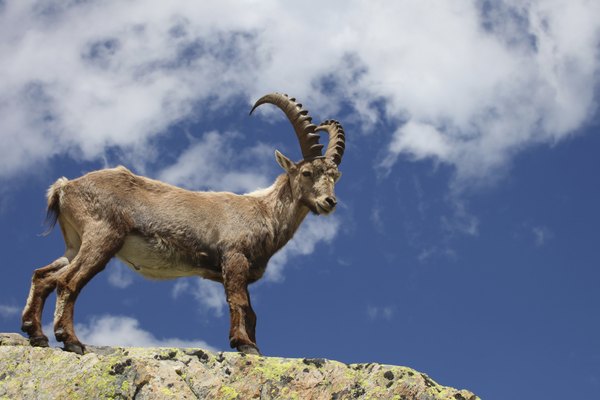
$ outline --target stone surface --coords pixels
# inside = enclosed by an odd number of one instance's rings
[[[103,399],[110,398],[131,399],[328,399],[408,399],[431,400],[435,399],[480,400],[472,392],[441,386],[426,375],[406,367],[383,365],[374,363],[349,365],[323,359],[291,359],[246,355],[230,352],[215,353],[199,349],[175,348],[147,348],[89,347],[82,356],[55,348],[33,348],[20,334],[0,334],[0,399]]]

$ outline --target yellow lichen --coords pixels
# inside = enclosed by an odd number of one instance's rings
[[[267,380],[280,380],[282,376],[292,373],[294,368],[294,363],[289,361],[282,361],[281,359],[273,358],[266,358],[262,360],[260,364],[255,366],[254,370]]]
[[[219,390],[220,395],[220,399],[221,398],[225,400],[231,400],[235,399],[239,397],[239,393],[232,387],[223,385]]]
[[[169,388],[164,386],[160,388],[161,393],[167,396],[174,397],[175,397],[175,393],[174,393]]]

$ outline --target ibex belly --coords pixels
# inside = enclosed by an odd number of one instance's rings
[[[221,280],[221,274],[215,261],[216,257],[206,252],[199,250],[194,251],[192,254],[171,248],[166,244],[151,240],[139,235],[128,235],[121,249],[116,256],[135,271],[148,278],[155,279],[170,279],[189,276],[201,276],[208,279],[217,280]]]

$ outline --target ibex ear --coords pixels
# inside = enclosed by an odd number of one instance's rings
[[[275,155],[277,163],[287,172],[289,173],[290,172],[295,168],[295,164],[289,159],[280,152],[277,150],[275,150]]]

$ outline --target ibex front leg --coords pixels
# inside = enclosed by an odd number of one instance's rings
[[[249,264],[245,256],[237,253],[224,256],[223,266],[224,282],[225,291],[230,310],[230,344],[232,348],[237,348],[240,352],[259,355],[260,353],[256,345],[255,333],[256,317],[250,303],[249,293],[247,289],[248,284]]]

